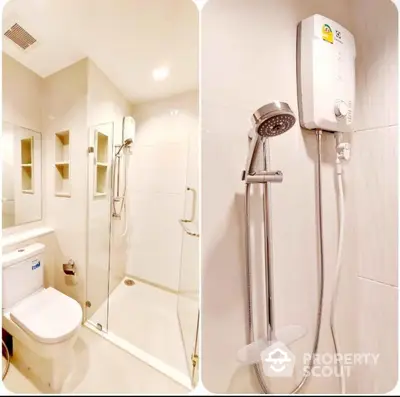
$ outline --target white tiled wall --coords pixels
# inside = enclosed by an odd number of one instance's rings
[[[396,386],[398,379],[398,356],[397,352],[398,338],[398,289],[375,281],[359,278],[357,287],[358,291],[358,343],[357,350],[362,353],[379,353],[377,365],[374,365],[372,361],[367,365],[360,366],[355,368],[357,382],[355,392],[364,394],[369,393],[376,393],[380,394],[389,392]]]
[[[354,238],[356,248],[357,272],[359,276],[393,286],[398,286],[397,255],[398,236],[397,229],[397,169],[398,147],[397,143],[398,127],[394,126],[362,131],[358,131],[354,133],[352,144],[353,154],[350,166],[351,184],[350,188],[356,206],[353,210],[357,233]]]
[[[352,141],[353,147],[353,155],[348,167],[349,180],[348,193],[352,199],[349,210],[352,214],[354,234],[348,236],[355,248],[354,258],[357,277],[353,283],[353,290],[357,298],[357,326],[356,349],[361,352],[379,352],[380,356],[376,365],[361,366],[355,369],[355,391],[361,393],[384,393],[392,390],[397,382],[398,318],[398,115],[398,12],[392,1],[368,1],[352,0],[351,4],[353,17],[352,28],[356,37],[357,49],[357,102],[355,118],[356,123]]]
[[[126,269],[126,273],[177,291],[178,287],[181,258],[182,229],[178,222],[184,215],[185,191],[189,136],[196,133],[198,128],[197,101],[197,92],[190,92],[162,100],[134,106],[133,113],[136,123],[136,136],[129,167],[129,178],[128,211],[131,228],[129,243],[128,261]]]
[[[356,36],[357,61],[356,66],[357,94],[356,109],[355,130],[363,130],[392,125],[397,125],[398,110],[397,105],[398,69],[398,14],[396,6],[389,0],[351,0],[352,22],[352,29]]]
[[[83,305],[85,300],[86,274],[86,254],[87,192],[87,92],[88,88],[87,75],[87,58],[43,79],[42,109],[43,125],[45,180],[44,184],[45,206],[45,223],[54,228],[57,245],[57,252],[54,271],[57,289],[76,299]],[[70,165],[71,197],[55,197],[55,191],[54,162],[55,132],[70,130]],[[74,260],[77,267],[77,285],[68,285],[65,279],[62,267],[69,259]]]
[[[49,173],[46,182],[48,205],[46,209],[46,222],[54,228],[58,241],[59,253],[56,263],[56,273],[60,273],[62,263],[70,258],[75,260],[78,270],[78,284],[70,287],[60,278],[61,284],[56,285],[60,290],[76,298],[83,304],[86,299],[93,301],[92,311],[107,298],[109,285],[108,280],[110,224],[110,196],[97,200],[93,199],[93,175],[87,173],[94,168],[88,168],[89,162],[87,151],[89,145],[93,145],[93,136],[89,136],[95,126],[104,123],[114,123],[114,139],[110,136],[110,154],[112,145],[121,141],[122,117],[129,114],[130,104],[118,91],[92,61],[85,59],[49,77],[44,80],[44,111],[43,118],[45,125],[47,151],[46,162]],[[72,193],[70,198],[55,197],[53,185],[54,181],[52,172],[54,157],[54,132],[70,129],[71,184]],[[114,225],[113,235],[117,236],[117,243],[112,244],[110,261],[114,265],[111,269],[112,288],[124,276],[124,250],[119,233],[118,225]],[[88,230],[91,238],[86,239]],[[102,319],[106,322],[106,312]],[[109,168],[109,178],[112,172]]]
[[[375,1],[376,10],[364,6],[366,2],[293,1],[229,0],[212,0],[205,6],[202,17],[202,239],[203,384],[212,392],[259,392],[249,367],[240,367],[236,360],[236,351],[245,344],[246,314],[244,230],[244,185],[240,178],[247,156],[247,132],[250,127],[250,116],[259,107],[275,99],[287,101],[297,116],[296,67],[296,26],[299,21],[317,12],[339,22],[355,34],[358,52],[362,63],[357,59],[357,99],[361,96],[356,115],[359,125],[368,120],[364,107],[379,118],[367,128],[383,127],[395,123],[396,101],[382,86],[389,81],[394,88],[397,79],[386,76],[394,68],[383,64],[397,59],[397,50],[391,46],[398,34],[392,20],[398,17],[390,2],[379,11],[382,1]],[[385,129],[386,137],[372,148],[373,138],[360,144],[357,131],[354,135],[354,158],[345,166],[346,228],[342,278],[340,285],[336,319],[341,348],[350,353],[368,346],[359,335],[368,332],[357,322],[371,315],[357,274],[362,270],[381,280],[397,279],[396,224],[397,215],[396,178],[397,158],[395,132]],[[316,146],[314,134],[300,130],[298,123],[284,135],[270,140],[272,168],[283,170],[284,183],[272,186],[272,217],[276,325],[300,324],[308,330],[306,336],[291,347],[298,357],[310,350],[315,329],[317,294],[316,282],[317,262],[315,203],[315,174]],[[324,314],[319,352],[333,352],[328,321],[336,257],[338,221],[334,167],[334,138],[326,134],[323,138],[322,168],[325,286]],[[313,378],[303,391],[314,393],[339,392],[338,379]],[[388,355],[378,371],[388,372],[386,379],[375,378],[375,390],[388,390],[394,374],[393,357]],[[359,390],[363,378],[355,371],[347,381],[349,392]],[[377,181],[380,169],[384,169],[385,176],[365,191],[365,179],[354,180],[355,172]],[[378,37],[385,41],[385,46],[373,37],[375,23],[369,19],[381,14],[381,25],[386,25],[387,33],[380,25]],[[287,392],[296,384],[293,380],[282,384],[271,383],[274,392]],[[373,79],[384,75],[384,80],[368,84],[368,93],[359,91],[365,75]],[[384,315],[386,324],[393,324],[395,306],[391,300]],[[384,332],[379,323],[373,323],[376,331],[370,332],[368,342],[372,347],[376,335]],[[386,203],[382,218],[377,218],[378,211],[371,208],[376,202]],[[374,59],[374,68],[380,73],[371,75],[365,59]],[[365,230],[368,221],[381,236],[372,241],[372,231]],[[377,56],[379,45],[392,53],[385,56]],[[358,197],[351,194],[356,190],[368,204],[357,204]],[[354,25],[356,17],[369,27],[362,29]],[[387,237],[379,252],[373,248],[383,239],[383,232]],[[398,345],[388,339],[387,344],[395,351]]]

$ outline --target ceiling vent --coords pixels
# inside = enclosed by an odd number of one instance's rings
[[[17,45],[24,50],[25,50],[36,42],[36,39],[32,36],[24,29],[17,23],[16,23],[4,33],[4,37],[5,36],[11,40]]]

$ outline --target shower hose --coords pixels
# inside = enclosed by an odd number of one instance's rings
[[[312,354],[304,375],[300,382],[289,394],[295,394],[299,392],[307,382],[312,369],[314,365],[315,355],[318,349],[321,326],[323,304],[324,286],[324,266],[323,243],[322,212],[321,173],[321,146],[322,130],[316,130],[317,144],[317,165],[316,169],[317,189],[317,213],[318,235],[319,273],[318,274],[318,305],[316,331],[312,347]],[[252,343],[255,341],[254,328],[253,330],[254,317],[252,299],[252,293],[250,247],[250,202],[249,198],[250,192],[250,184],[246,184],[245,193],[245,209],[246,223],[245,234],[246,256],[246,268],[247,288],[248,308],[247,312],[248,318],[248,343]],[[335,335],[334,326],[334,309],[339,278],[342,246],[343,238],[344,212],[342,182],[340,168],[337,164],[337,171],[339,190],[340,232],[337,259],[337,271],[331,309],[330,325],[336,356],[337,358],[338,348],[337,339]],[[257,379],[263,393],[268,394],[272,392],[266,383],[260,362],[253,364]],[[340,376],[341,388],[341,393],[345,391],[343,376]],[[264,158],[267,152],[264,149]]]
[[[10,357],[8,349],[4,341],[2,339],[2,344],[5,350],[7,363],[2,375],[2,380],[4,380],[9,370],[10,364]]]
[[[339,233],[337,254],[335,279],[334,284],[334,289],[332,295],[330,317],[330,328],[335,352],[337,357],[341,349],[339,348],[338,341],[335,330],[334,320],[336,309],[336,304],[338,293],[338,288],[340,280],[340,276],[342,267],[342,258],[344,235],[345,214],[342,169],[342,165],[339,157],[337,154],[336,163],[336,167],[335,171],[337,180],[338,194],[339,227]],[[342,395],[346,393],[346,388],[344,374],[343,363],[338,360],[337,365],[340,372],[340,386]]]

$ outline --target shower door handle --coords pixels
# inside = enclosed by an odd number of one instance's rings
[[[190,222],[185,222],[185,220],[179,220],[179,222],[183,229],[186,234],[190,236],[196,237],[200,237],[199,233],[198,232],[195,228],[194,226],[190,227],[190,225],[195,225]]]
[[[191,215],[189,219],[183,219],[180,221],[185,222],[193,222],[195,218],[196,210],[196,206],[197,196],[196,191],[194,188],[186,187],[186,191],[188,191],[192,192],[192,206]]]

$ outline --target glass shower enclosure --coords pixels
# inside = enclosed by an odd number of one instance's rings
[[[89,179],[88,190],[88,237],[85,320],[88,327],[115,344],[189,388],[197,382],[198,366],[199,297],[199,258],[198,197],[198,135],[193,133],[186,136],[186,186],[182,186],[182,201],[185,205],[180,209],[181,216],[167,221],[181,236],[179,272],[179,281],[177,290],[162,286],[132,274],[132,241],[138,232],[131,221],[139,194],[133,189],[136,178],[137,158],[141,153],[134,143],[122,151],[120,158],[115,156],[125,139],[112,122],[94,126],[89,129],[88,170]],[[116,217],[113,204],[118,182],[120,191],[127,180],[126,203],[120,217]],[[151,214],[140,214],[144,217],[151,218]]]

